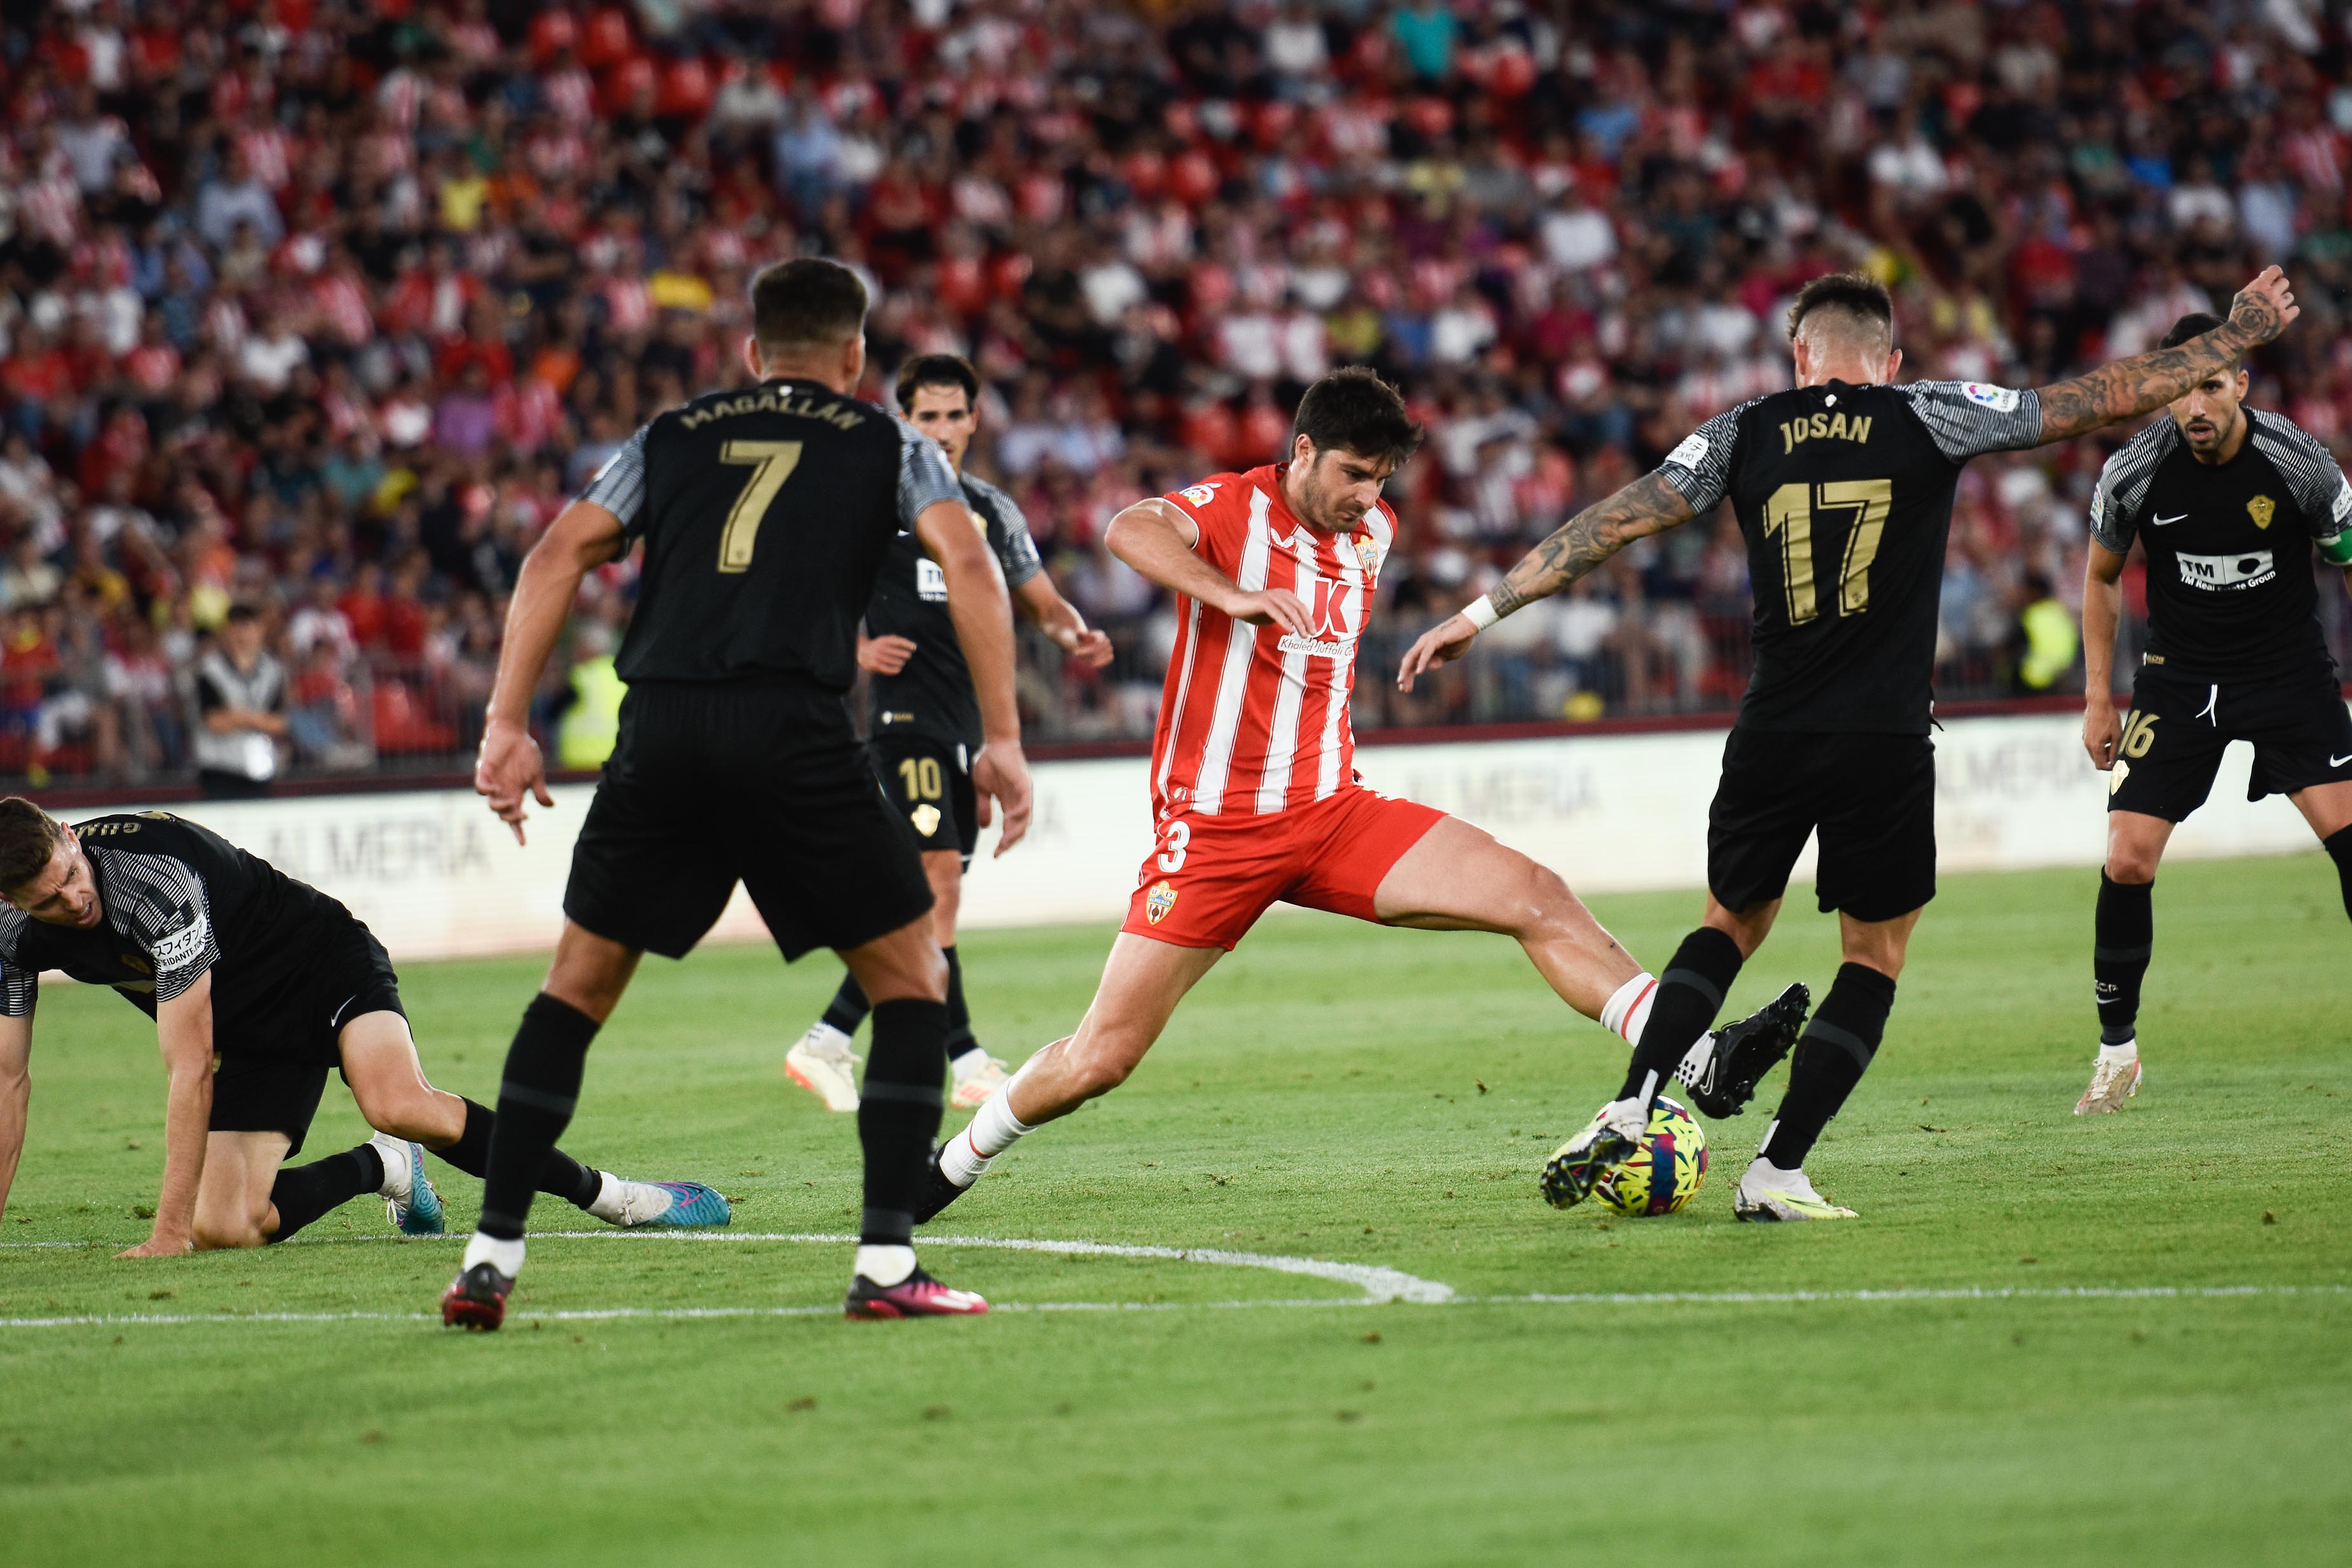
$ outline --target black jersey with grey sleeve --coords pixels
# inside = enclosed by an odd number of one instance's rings
[[[877,675],[872,684],[872,732],[908,728],[940,740],[977,749],[982,742],[980,711],[970,672],[957,639],[948,604],[945,576],[910,531],[901,531],[892,545],[865,616],[871,636],[898,635],[912,640],[916,649],[897,675]],[[963,497],[1000,564],[1008,589],[1016,589],[1042,571],[1040,557],[1017,503],[1001,488],[968,474],[960,477]]]
[[[2279,414],[2247,407],[2248,434],[2230,462],[2200,462],[2170,416],[2161,416],[2112,455],[2103,468],[2089,516],[2092,538],[2117,556],[2127,553],[2136,536],[2146,551],[2149,662],[2214,680],[2242,680],[2331,660],[2317,616],[2312,544],[2334,541],[2352,522],[2352,487],[2325,445]]]
[[[1832,382],[1756,399],[1709,419],[1670,454],[1657,473],[1702,515],[1728,497],[1748,545],[1754,593],[1754,670],[1737,723],[1759,730],[1923,734],[1929,730],[1940,587],[1955,486],[1961,465],[1981,453],[2039,444],[2039,394],[1961,382],[1859,386]]]
[[[782,682],[845,694],[855,676],[855,631],[893,538],[935,501],[962,499],[952,472],[936,444],[886,410],[808,381],[781,379],[697,398],[643,426],[591,481],[581,498],[611,510],[624,527],[624,547],[641,538],[646,548],[636,605],[615,662],[626,682]]]
[[[163,812],[106,815],[74,825],[96,881],[100,915],[87,930],[44,924],[12,907],[0,906],[0,1014],[18,1018],[33,1012],[39,973],[54,968],[86,983],[111,986],[150,1016],[210,973],[215,1051],[233,1053],[244,1038],[273,1032],[257,1026],[304,986],[318,967],[322,942],[356,922],[342,905],[197,824]]]

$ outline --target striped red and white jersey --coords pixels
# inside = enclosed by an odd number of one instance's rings
[[[1357,646],[1375,593],[1378,572],[1394,540],[1395,518],[1384,503],[1377,504],[1352,534],[1328,534],[1307,528],[1287,507],[1281,491],[1282,464],[1216,476],[1166,497],[1199,526],[1198,554],[1247,591],[1289,589],[1307,609],[1314,635],[1286,633],[1278,626],[1245,624],[1184,595],[1176,600],[1181,629],[1166,675],[1152,759],[1152,800],[1156,818],[1185,810],[1206,815],[1265,815],[1331,797],[1352,780],[1353,737],[1349,710]]]

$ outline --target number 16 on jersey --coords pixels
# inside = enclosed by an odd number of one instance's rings
[[[1817,513],[1848,511],[1852,519],[1838,572],[1838,613],[1848,615],[1864,613],[1869,605],[1869,569],[1877,552],[1893,498],[1891,481],[1874,480],[1783,484],[1767,499],[1762,517],[1766,537],[1782,537],[1783,575],[1790,625],[1814,621],[1819,612],[1812,532]]]

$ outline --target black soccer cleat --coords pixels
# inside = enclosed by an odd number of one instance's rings
[[[1538,1186],[1547,1202],[1556,1208],[1570,1208],[1589,1196],[1601,1176],[1635,1153],[1640,1144],[1605,1122],[1606,1110],[1587,1128],[1553,1153],[1541,1171]]]
[[[917,1317],[985,1314],[989,1310],[986,1301],[978,1294],[948,1287],[918,1267],[907,1279],[896,1286],[881,1286],[861,1274],[855,1277],[845,1303],[845,1316],[854,1320],[882,1320]]]
[[[515,1284],[515,1278],[499,1273],[492,1264],[486,1261],[462,1272],[449,1286],[441,1299],[443,1324],[480,1332],[497,1331],[502,1324],[507,1301]]]
[[[913,1210],[913,1220],[916,1225],[925,1224],[970,1189],[957,1186],[944,1176],[940,1165],[939,1151],[936,1147],[929,1156],[922,1188]]]
[[[1696,1107],[1707,1117],[1718,1119],[1740,1116],[1762,1078],[1790,1051],[1802,1032],[1810,1003],[1809,988],[1801,982],[1791,984],[1776,998],[1753,1014],[1717,1031],[1715,1046],[1696,1079],[1683,1081]]]

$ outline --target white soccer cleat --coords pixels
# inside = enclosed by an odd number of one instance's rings
[[[1833,1203],[1818,1193],[1801,1168],[1784,1172],[1759,1156],[1746,1170],[1735,1193],[1734,1218],[1743,1221],[1780,1222],[1849,1219],[1859,1218],[1854,1211]]]
[[[950,1103],[956,1110],[976,1110],[984,1105],[1009,1083],[1012,1076],[1002,1061],[983,1052],[979,1052],[977,1064],[965,1071],[961,1058],[956,1064],[956,1080]]]
[[[601,1172],[602,1187],[587,1212],[604,1222],[621,1228],[705,1228],[725,1227],[731,1220],[731,1205],[713,1188],[695,1182],[640,1182],[619,1177],[611,1172]]]
[[[2074,1107],[2074,1115],[2113,1113],[2121,1109],[2125,1101],[2135,1096],[2142,1078],[2142,1065],[2136,1053],[2131,1058],[2110,1060],[2103,1052],[2088,1086]]]
[[[849,1048],[849,1037],[821,1020],[813,1025],[785,1056],[785,1070],[792,1080],[824,1101],[828,1110],[838,1113],[855,1113],[861,1103],[854,1069],[859,1059]]]

